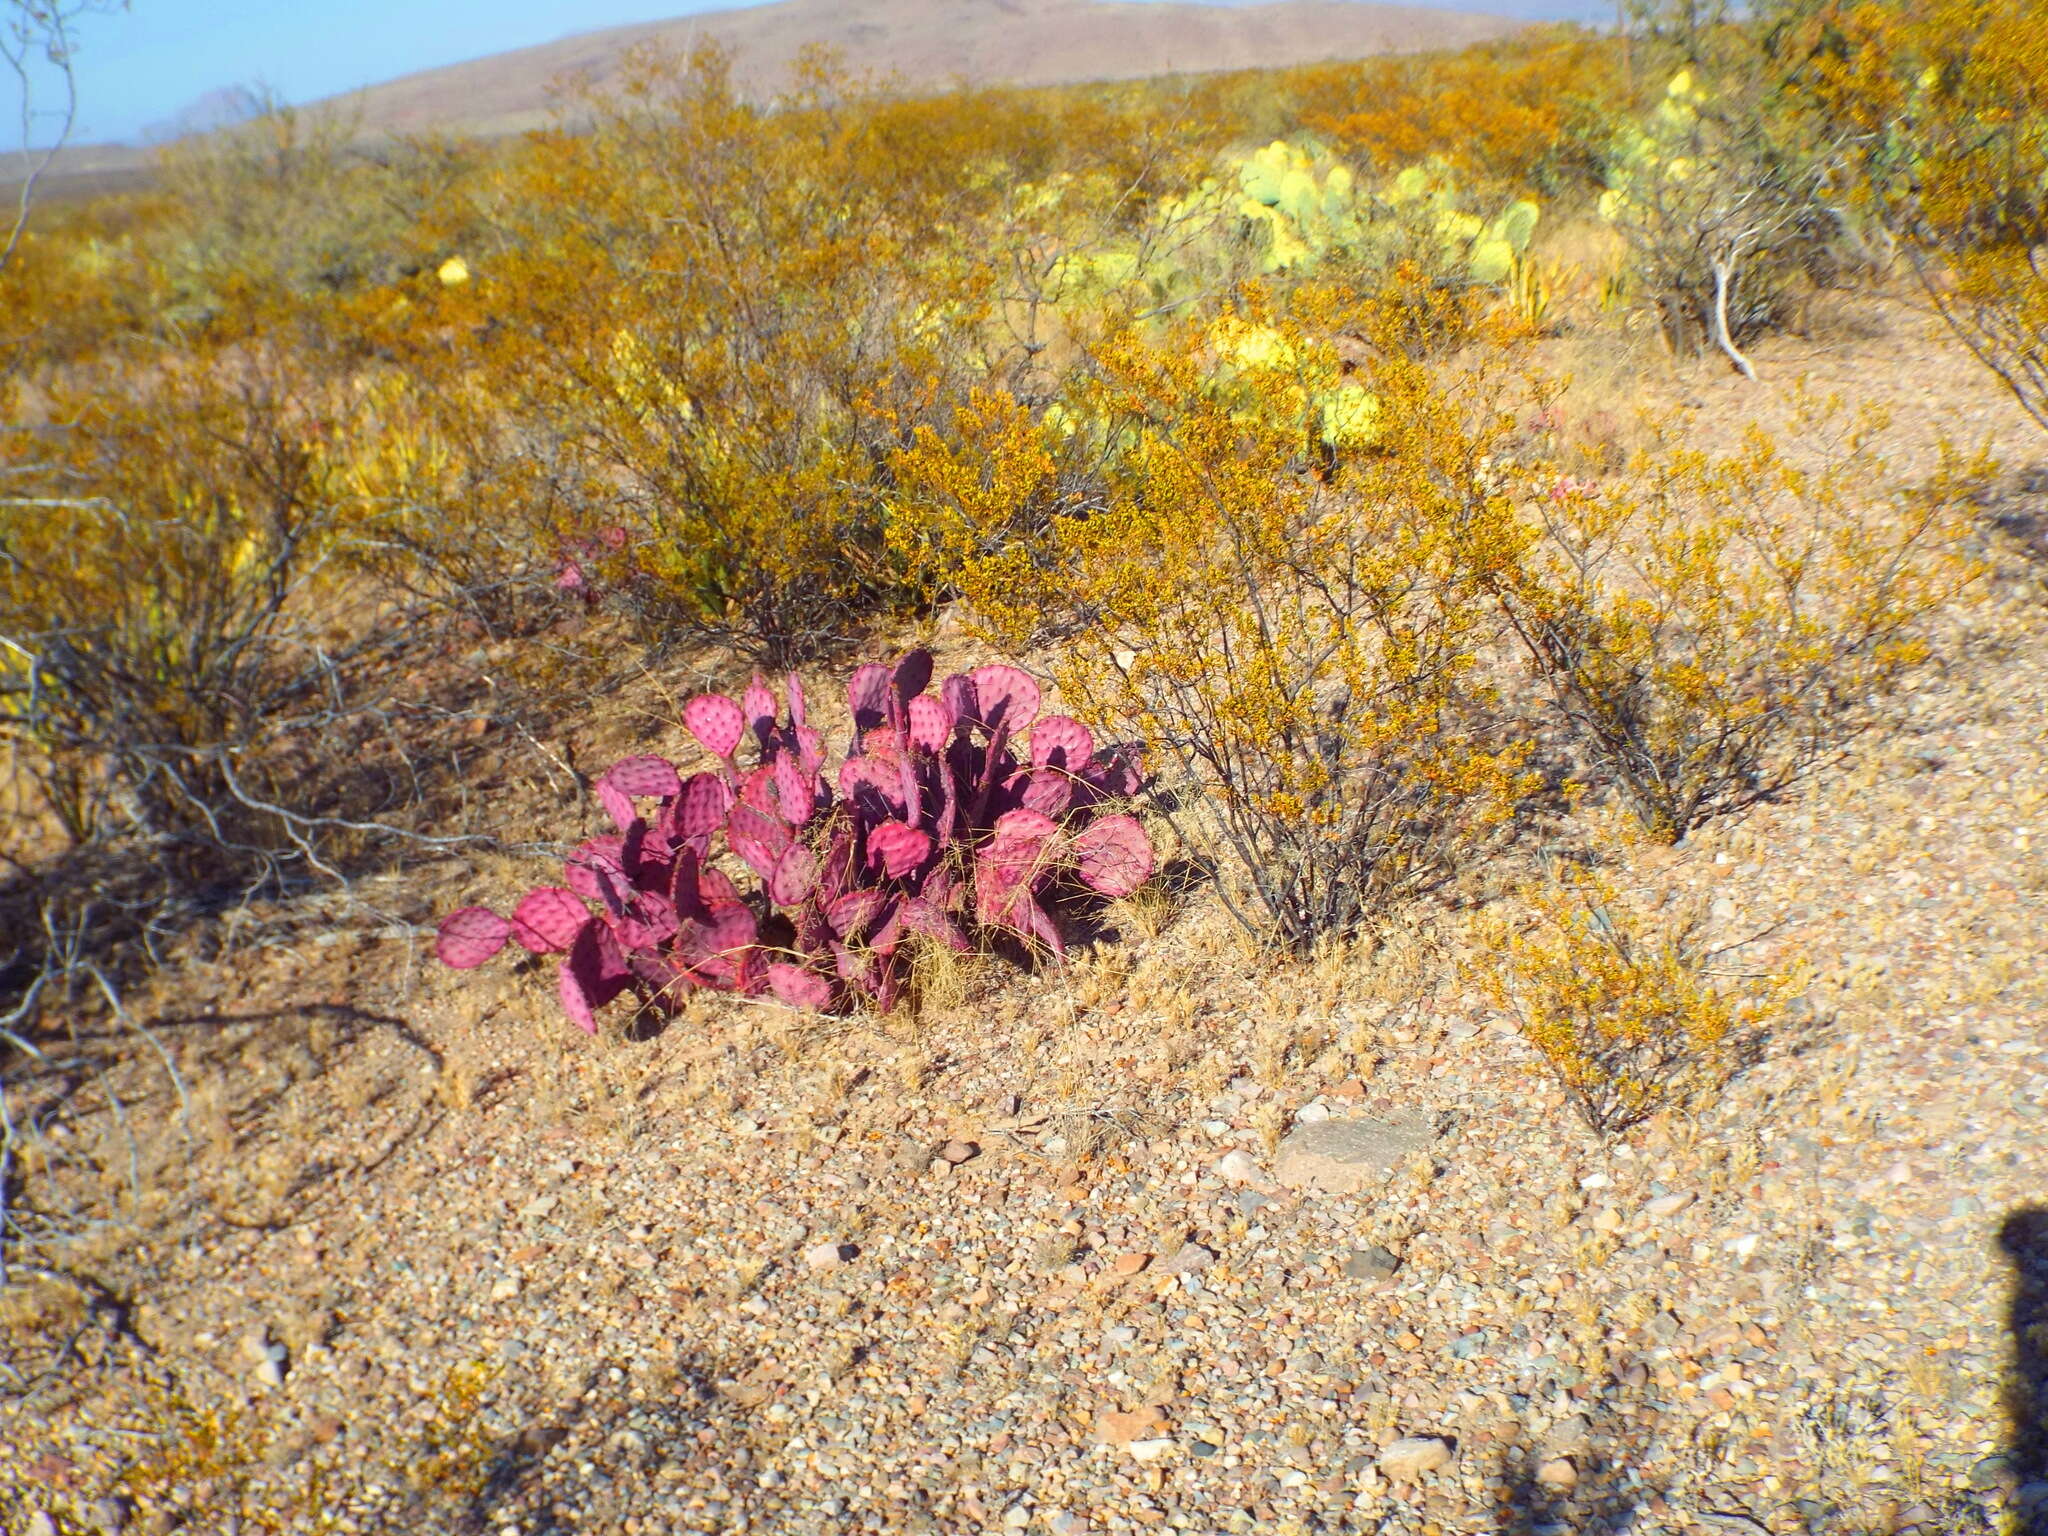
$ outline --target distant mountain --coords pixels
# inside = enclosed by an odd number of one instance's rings
[[[764,94],[780,88],[800,51],[818,43],[836,50],[851,70],[892,75],[914,90],[944,90],[957,82],[1037,85],[1262,67],[1459,46],[1512,32],[1524,22],[1504,16],[1357,0],[1272,0],[1257,4],[1130,3],[1126,0],[781,0],[777,3],[577,34],[549,43],[410,74],[330,101],[370,135],[430,132],[489,135],[522,131],[549,121],[561,82],[575,78],[601,87],[615,79],[627,50],[646,43],[683,51],[702,39],[716,39],[732,51],[736,79]],[[79,192],[123,185],[147,173],[151,151],[127,146],[81,145],[65,151],[53,181]],[[246,113],[251,92],[230,88],[208,93],[150,139],[220,127]],[[1538,0],[1506,0],[1517,11]]]
[[[957,81],[1044,84],[1270,66],[1462,45],[1515,30],[1516,20],[1476,13],[1350,0],[1283,0],[1257,5],[1117,3],[1113,0],[783,0],[775,4],[579,34],[552,43],[422,72],[371,87],[357,97],[366,127],[404,132],[435,128],[486,133],[521,129],[547,120],[552,83],[570,75],[605,84],[629,47],[651,43],[685,50],[699,39],[715,38],[733,50],[736,77],[757,89],[774,90],[804,46],[822,43],[837,50],[851,69],[892,73],[914,88],[943,89]]]
[[[237,85],[219,87],[204,93],[166,120],[150,124],[142,132],[142,141],[153,146],[196,134],[208,133],[244,122],[262,113],[266,103],[265,94],[256,87]]]

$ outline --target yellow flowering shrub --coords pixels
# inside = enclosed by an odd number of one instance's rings
[[[1744,1048],[1780,1009],[1790,986],[1784,977],[1746,977],[1746,991],[1725,987],[1697,914],[1656,905],[1622,891],[1601,872],[1568,869],[1521,892],[1522,921],[1494,919],[1480,936],[1489,960],[1477,968],[1477,980],[1491,1003],[1517,1022],[1595,1134],[1611,1135],[1714,1088],[1738,1065]]]
[[[1799,408],[1792,449],[1753,427],[1738,451],[1715,456],[1664,442],[1610,484],[1561,481],[1526,505],[1537,535],[1525,561],[1503,572],[1497,588],[1514,632],[1599,773],[1610,779],[1648,830],[1675,842],[1700,823],[1779,795],[1886,717],[1885,698],[1929,653],[1923,622],[1973,577],[1965,552],[1967,489],[1987,466],[1952,455],[1934,482],[1912,487],[1896,484],[1877,445],[1885,420],[1870,413],[1846,420],[1832,401],[1806,399]]]
[[[1014,642],[1050,612],[1070,616],[1057,674],[1068,702],[1151,746],[1183,838],[1215,867],[1232,910],[1249,926],[1296,948],[1370,924],[1394,905],[1452,879],[1500,828],[1524,788],[1520,749],[1501,741],[1476,662],[1491,630],[1482,573],[1515,552],[1520,535],[1508,500],[1489,476],[1489,454],[1503,427],[1488,409],[1496,380],[1480,365],[1451,393],[1392,351],[1361,381],[1346,380],[1333,338],[1378,323],[1371,302],[1340,290],[1304,286],[1279,306],[1249,294],[1243,323],[1270,333],[1268,362],[1219,392],[1198,331],[1154,342],[1127,332],[1097,352],[1093,411],[1124,439],[1099,506],[1051,524],[1049,557],[1028,563],[1013,549],[969,565],[962,584],[991,634]],[[1357,387],[1380,401],[1371,451],[1333,452],[1315,428],[1310,401]]]

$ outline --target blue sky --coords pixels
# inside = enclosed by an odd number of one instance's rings
[[[413,71],[549,41],[573,32],[732,7],[734,0],[434,0],[132,0],[132,9],[87,18],[80,27],[77,67],[82,101],[75,141],[133,140],[213,90],[261,83],[291,102],[306,102]],[[1459,8],[1526,14],[1557,14],[1586,0],[1466,0]],[[0,111],[13,120],[12,82],[0,90]]]

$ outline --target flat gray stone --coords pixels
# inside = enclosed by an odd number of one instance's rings
[[[1401,1266],[1401,1259],[1382,1246],[1375,1245],[1366,1249],[1355,1251],[1343,1263],[1343,1272],[1349,1278],[1375,1285],[1384,1285],[1392,1280]]]
[[[1274,1170],[1275,1180],[1283,1186],[1339,1194],[1354,1193],[1379,1184],[1413,1153],[1430,1148],[1436,1135],[1428,1118],[1419,1114],[1380,1118],[1333,1118],[1300,1126],[1280,1144]]]

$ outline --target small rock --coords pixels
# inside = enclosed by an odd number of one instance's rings
[[[963,1140],[951,1140],[940,1149],[939,1156],[946,1162],[956,1166],[962,1164],[978,1155],[979,1149],[978,1144]]]
[[[1218,1256],[1214,1251],[1200,1244],[1190,1242],[1185,1244],[1160,1267],[1160,1272],[1166,1274],[1183,1275],[1200,1272],[1214,1262]]]
[[[503,1302],[514,1298],[520,1293],[521,1283],[517,1277],[507,1276],[494,1283],[490,1292],[490,1299],[495,1302]]]
[[[532,1457],[544,1456],[567,1438],[567,1430],[555,1425],[535,1424],[524,1427],[515,1438],[515,1446],[520,1454]]]
[[[1249,1218],[1272,1203],[1270,1197],[1251,1190],[1240,1190],[1236,1196],[1236,1202],[1242,1214]]]
[[[96,1530],[104,1536],[119,1536],[129,1522],[130,1506],[125,1499],[118,1497],[105,1497],[94,1502],[90,1508],[90,1517]]]
[[[251,1365],[260,1365],[270,1359],[271,1346],[267,1330],[260,1327],[243,1336],[240,1342],[240,1350]]]
[[[1557,1457],[1541,1463],[1536,1472],[1536,1480],[1539,1486],[1552,1492],[1568,1492],[1577,1486],[1578,1478],[1576,1466],[1569,1457]]]
[[[24,1529],[24,1536],[59,1536],[58,1528],[53,1518],[46,1511],[36,1510],[30,1517]]]
[[[1383,1247],[1377,1245],[1356,1251],[1344,1261],[1343,1272],[1347,1278],[1378,1285],[1389,1283],[1401,1267],[1401,1259]]]
[[[1152,1461],[1164,1455],[1173,1448],[1175,1443],[1171,1438],[1159,1437],[1131,1442],[1126,1448],[1128,1454],[1138,1461]]]
[[[254,1374],[258,1382],[269,1388],[275,1389],[283,1387],[285,1374],[282,1362],[276,1359],[266,1359],[256,1369]]]
[[[1328,1121],[1332,1116],[1331,1108],[1320,1102],[1311,1102],[1300,1110],[1295,1117],[1299,1124],[1312,1124]]]
[[[1377,1469],[1390,1479],[1411,1481],[1425,1474],[1448,1466],[1453,1458],[1453,1445],[1448,1439],[1438,1436],[1412,1436],[1402,1438],[1381,1452],[1376,1461]]]
[[[1968,1474],[1968,1483],[1974,1490],[1985,1491],[2000,1487],[2012,1487],[2017,1481],[2017,1469],[2010,1458],[2002,1454],[1996,1454],[1982,1458],[1972,1465]]]
[[[830,1270],[851,1262],[857,1256],[859,1251],[855,1245],[828,1240],[806,1250],[803,1257],[806,1265],[813,1270]]]
[[[1300,1126],[1281,1143],[1274,1176],[1281,1185],[1294,1188],[1312,1188],[1335,1194],[1355,1193],[1381,1181],[1417,1151],[1426,1150],[1435,1140],[1434,1130],[1426,1116],[1406,1115],[1386,1119],[1336,1118]]]
[[[1616,1208],[1609,1206],[1601,1209],[1596,1215],[1592,1224],[1596,1232],[1611,1233],[1620,1230],[1623,1224],[1623,1218]]]
[[[1081,1517],[1069,1511],[1060,1511],[1050,1516],[1046,1523],[1053,1536],[1083,1536],[1087,1529],[1087,1522]]]
[[[1147,1253],[1137,1252],[1131,1252],[1120,1255],[1112,1267],[1112,1272],[1119,1277],[1128,1277],[1140,1274],[1151,1262],[1153,1256]]]
[[[1117,1448],[1124,1448],[1148,1436],[1150,1432],[1163,1428],[1165,1421],[1163,1412],[1157,1405],[1148,1405],[1126,1412],[1110,1410],[1099,1413],[1096,1418],[1096,1437],[1099,1443]]]
[[[1253,1184],[1261,1181],[1261,1172],[1255,1160],[1241,1148],[1224,1155],[1215,1166],[1216,1172],[1227,1181],[1239,1184]]]
[[[1002,1523],[1005,1528],[1013,1530],[1024,1530],[1031,1522],[1031,1513],[1025,1505],[1019,1503],[1011,1506],[1004,1512]]]
[[[1584,1446],[1591,1429],[1590,1420],[1584,1414],[1573,1414],[1558,1420],[1542,1443],[1554,1457]]]
[[[1652,1220],[1664,1220],[1680,1213],[1696,1202],[1697,1196],[1693,1191],[1680,1191],[1657,1197],[1644,1206],[1644,1214]]]

